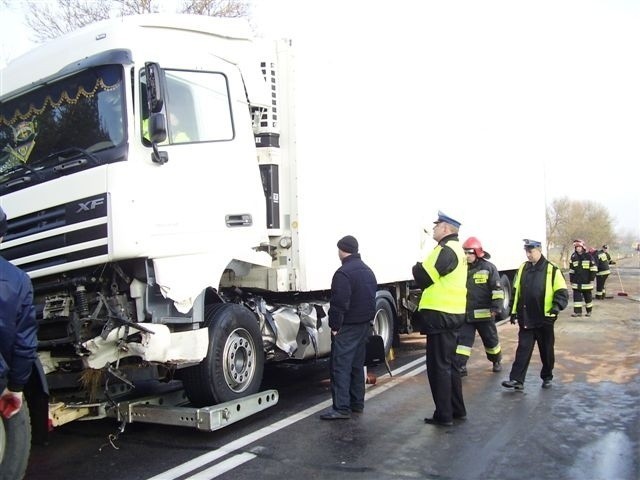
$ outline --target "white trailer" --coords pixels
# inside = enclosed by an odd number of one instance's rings
[[[525,179],[515,150],[504,148],[494,133],[479,143],[488,126],[454,121],[451,110],[466,93],[459,83],[429,88],[441,67],[436,56],[410,57],[406,53],[420,44],[420,31],[393,38],[369,28],[350,43],[305,38],[299,42],[256,40],[243,21],[183,15],[146,15],[95,23],[44,45],[11,62],[0,74],[0,203],[10,219],[0,254],[28,272],[34,284],[39,324],[39,380],[29,384],[32,420],[38,425],[98,416],[136,398],[136,383],[179,379],[193,408],[239,401],[260,391],[264,362],[317,359],[328,355],[331,343],[327,320],[330,280],[339,263],[335,242],[346,234],[357,236],[364,261],[371,266],[380,282],[375,325],[389,349],[396,336],[411,331],[410,316],[417,294],[411,287],[411,266],[422,259],[421,242],[439,208],[462,222],[461,238],[478,236],[502,273],[507,293],[511,276],[523,260],[522,237],[545,240],[544,197],[540,170],[527,171],[527,202],[520,202]],[[467,142],[475,142],[477,157],[468,156]],[[264,407],[274,404],[277,396],[268,391]]]

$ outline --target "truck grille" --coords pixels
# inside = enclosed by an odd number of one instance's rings
[[[8,223],[8,231],[4,238],[4,245],[0,246],[3,257],[28,272],[108,254],[108,195],[105,193],[89,197],[10,219]],[[14,246],[6,245],[19,238],[27,240]],[[51,236],[45,233],[51,231]]]

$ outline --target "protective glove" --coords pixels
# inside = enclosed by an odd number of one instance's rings
[[[20,411],[23,403],[23,392],[13,392],[5,388],[5,389],[0,397],[0,414],[6,419],[10,418]]]
[[[515,325],[517,322],[517,318],[518,320],[517,314],[511,314],[510,319],[510,323]]]
[[[557,307],[552,307],[550,311],[550,314],[557,317],[557,316],[559,313],[559,311]]]

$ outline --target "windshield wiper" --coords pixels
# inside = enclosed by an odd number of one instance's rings
[[[32,174],[39,179],[42,173],[25,163],[20,163],[0,174],[0,182],[2,182],[2,186],[6,189],[22,184],[32,182],[32,176],[27,174]]]
[[[68,169],[83,165],[88,161],[85,159],[77,158],[84,155],[92,161],[94,165],[98,165],[100,161],[95,155],[88,151],[79,147],[69,147],[69,148],[48,154],[41,163],[49,167],[54,166],[54,172],[62,172]],[[54,158],[55,162],[51,162]]]

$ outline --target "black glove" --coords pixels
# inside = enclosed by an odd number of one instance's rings
[[[552,307],[550,311],[550,314],[554,316],[557,316],[559,313],[559,311],[557,307]]]
[[[518,319],[517,314],[511,314],[510,319],[510,323],[512,324],[516,324]]]

